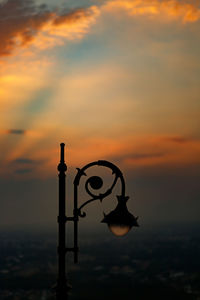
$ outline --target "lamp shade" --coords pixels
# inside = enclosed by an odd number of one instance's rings
[[[110,230],[114,235],[119,236],[123,236],[127,234],[133,226],[137,227],[139,226],[137,221],[138,217],[134,217],[131,213],[130,214],[127,208],[126,203],[129,198],[130,197],[118,196],[117,195],[118,203],[115,209],[108,214],[104,214],[104,218],[101,222],[107,224]]]

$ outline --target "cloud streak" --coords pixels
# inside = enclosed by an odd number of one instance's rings
[[[98,148],[99,153],[100,151],[100,145],[103,144],[105,149],[106,149],[103,155],[105,155],[107,159],[115,162],[124,165],[124,167],[130,169],[138,167],[149,166],[155,167],[156,166],[170,167],[174,167],[182,165],[191,165],[200,163],[199,157],[200,151],[200,142],[198,139],[194,139],[181,136],[163,136],[154,135],[150,136],[140,136],[124,137],[117,141],[113,140],[99,140],[99,145],[92,146],[92,142],[88,150],[88,153],[90,150],[90,157],[94,151],[95,153],[94,147]],[[108,152],[109,147],[112,151]],[[100,153],[98,157],[101,157]]]
[[[129,158],[133,160],[137,160],[136,161],[138,160],[147,159],[153,159],[163,157],[165,156],[165,153],[159,152],[161,153],[138,153],[132,154]]]
[[[7,132],[7,134],[22,135],[26,134],[26,130],[20,129],[9,129],[11,130],[7,130],[6,134]]]
[[[28,165],[32,164],[31,165],[36,163],[34,160],[26,158],[18,158],[20,159],[16,159],[15,162],[19,164],[30,164]]]
[[[30,173],[34,170],[32,169],[25,168],[23,169],[19,169],[14,172],[17,174],[21,174],[21,175]]]
[[[173,136],[175,137],[170,137],[166,138],[167,141],[172,142],[179,144],[181,144],[188,143],[192,141],[192,139],[186,138],[179,136]]]
[[[200,10],[197,5],[193,2],[194,3],[185,3],[174,0],[165,0],[161,1],[157,0],[112,0],[105,3],[104,9],[111,12],[115,10],[124,10],[131,16],[143,16],[150,17],[154,19],[159,17],[170,20],[180,20],[184,23],[197,22],[200,18]]]

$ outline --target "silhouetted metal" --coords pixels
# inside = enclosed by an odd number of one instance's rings
[[[60,143],[61,151],[60,162],[58,166],[59,175],[59,205],[58,228],[58,277],[56,290],[57,300],[64,300],[68,299],[68,290],[69,288],[67,283],[65,265],[65,254],[70,251],[74,253],[74,263],[78,263],[78,225],[79,217],[85,217],[86,213],[82,211],[83,207],[92,202],[98,200],[102,201],[105,198],[111,194],[119,178],[121,185],[121,195],[117,196],[118,204],[115,210],[104,216],[103,223],[107,223],[109,227],[113,225],[122,226],[129,226],[129,231],[132,226],[139,226],[135,217],[128,212],[126,205],[128,198],[125,194],[125,183],[123,175],[119,168],[110,162],[103,160],[96,161],[88,164],[81,169],[77,168],[77,174],[74,180],[74,204],[73,217],[67,217],[65,214],[65,173],[67,169],[64,158],[64,151],[65,143]],[[79,208],[78,205],[78,188],[82,176],[87,176],[87,170],[94,166],[102,166],[110,169],[115,177],[109,189],[108,189],[103,193],[99,193],[95,194],[90,188],[93,190],[98,190],[102,188],[103,184],[102,178],[98,176],[92,176],[88,178],[85,184],[85,190],[91,198],[83,203]],[[70,221],[74,222],[74,246],[71,248],[66,247],[65,242],[65,223]]]
[[[64,148],[65,144],[63,142],[61,145],[60,143],[61,151],[60,162],[58,166],[59,175],[59,205],[58,226],[58,273],[57,288],[56,286],[57,292],[57,300],[60,300],[67,299],[67,284],[66,280],[65,263],[65,254],[66,250],[65,241],[65,224],[66,220],[65,211],[65,173],[67,169],[67,167],[64,160]]]

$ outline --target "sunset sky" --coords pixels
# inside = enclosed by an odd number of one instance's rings
[[[161,221],[180,221],[189,222],[199,220],[200,198],[199,176],[200,172],[200,35],[200,1],[182,0],[51,0],[38,1],[30,0],[0,0],[0,225],[36,225],[40,223],[51,224],[56,220],[57,208],[57,166],[59,159],[59,143],[66,142],[66,162],[68,166],[69,180],[75,173],[74,169],[94,160],[103,159],[109,160],[119,166],[126,178],[132,212],[140,217],[142,223]],[[71,186],[68,193],[72,194]]]

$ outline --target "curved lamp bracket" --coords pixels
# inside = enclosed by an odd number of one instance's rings
[[[94,200],[99,200],[102,202],[104,198],[111,194],[118,180],[119,179],[120,179],[121,185],[121,197],[125,199],[125,183],[123,175],[119,168],[115,165],[107,161],[103,160],[99,160],[88,164],[86,165],[81,169],[77,168],[78,172],[74,180],[74,186],[75,214],[76,216],[85,217],[86,213],[81,211],[83,207],[84,207],[91,202],[96,201]],[[97,176],[92,176],[88,178],[85,184],[85,189],[87,193],[87,194],[92,198],[82,204],[79,208],[77,208],[78,190],[79,183],[82,176],[87,176],[86,172],[89,168],[95,166],[101,166],[106,167],[112,170],[112,174],[116,176],[115,177],[111,186],[103,193],[94,194],[94,190],[99,190],[103,185],[103,181],[101,177]],[[91,187],[93,191],[90,190]]]

